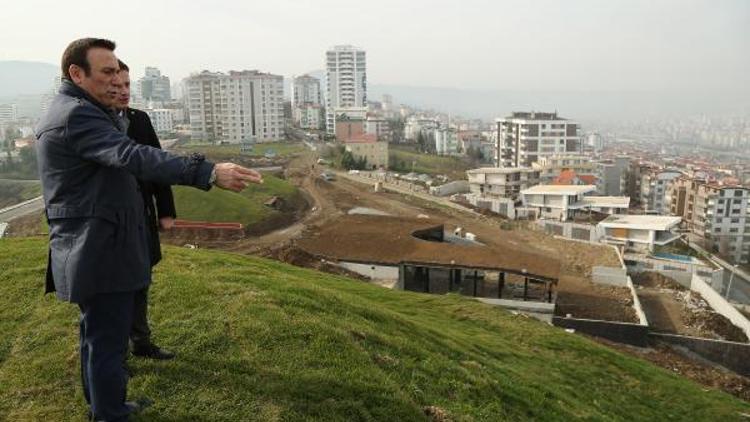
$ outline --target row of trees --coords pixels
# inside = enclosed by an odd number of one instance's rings
[[[15,127],[11,126],[6,128],[3,133],[2,148],[4,157],[0,160],[0,178],[25,179],[34,179],[38,178],[36,150],[33,146],[25,147],[20,149],[18,157],[14,157],[12,153],[16,148],[16,141],[22,137],[21,131]]]

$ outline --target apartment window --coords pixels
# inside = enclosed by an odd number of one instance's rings
[[[732,218],[731,221],[731,223],[739,223],[739,218]]]
[[[715,228],[714,232],[716,233],[720,233],[721,231],[721,229],[719,228]]]

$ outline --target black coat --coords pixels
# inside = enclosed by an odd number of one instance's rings
[[[120,130],[118,121],[112,113],[70,81],[64,81],[58,94],[36,128],[38,163],[49,228],[49,249],[47,273],[47,291],[55,291],[59,299],[81,304],[95,294],[142,290],[150,283],[151,273],[148,240],[143,199],[139,191],[137,179],[168,185],[176,184],[189,185],[207,190],[211,187],[209,181],[213,166],[199,155],[180,157],[152,147],[137,144]]]
[[[176,212],[172,190],[169,185],[163,185],[138,179],[141,192],[146,208],[146,218],[150,236],[149,242],[152,267],[162,259],[160,246],[159,231],[159,219],[165,217],[176,218]],[[140,110],[128,108],[126,111],[129,122],[127,133],[128,137],[140,144],[147,145],[161,149],[160,143],[148,114]]]

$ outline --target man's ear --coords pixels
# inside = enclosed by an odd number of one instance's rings
[[[78,84],[82,83],[84,72],[83,68],[75,64],[71,64],[69,67],[68,71],[70,75],[72,81]]]

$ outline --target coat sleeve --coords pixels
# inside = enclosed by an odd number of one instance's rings
[[[214,165],[199,154],[193,154],[187,157],[181,157],[147,145],[139,145],[125,134],[115,128],[110,119],[104,112],[94,107],[82,105],[72,110],[66,125],[66,138],[73,150],[84,159],[109,167],[121,168],[133,174],[136,178],[164,185],[176,184],[193,186],[205,190],[210,189],[209,178]]]
[[[176,219],[176,209],[172,190],[170,185],[166,185],[155,183],[153,185],[153,193],[155,200],[158,218],[171,217]],[[144,129],[147,133],[148,144],[155,148],[162,149],[159,140],[149,116],[145,112],[139,111],[144,124]]]

